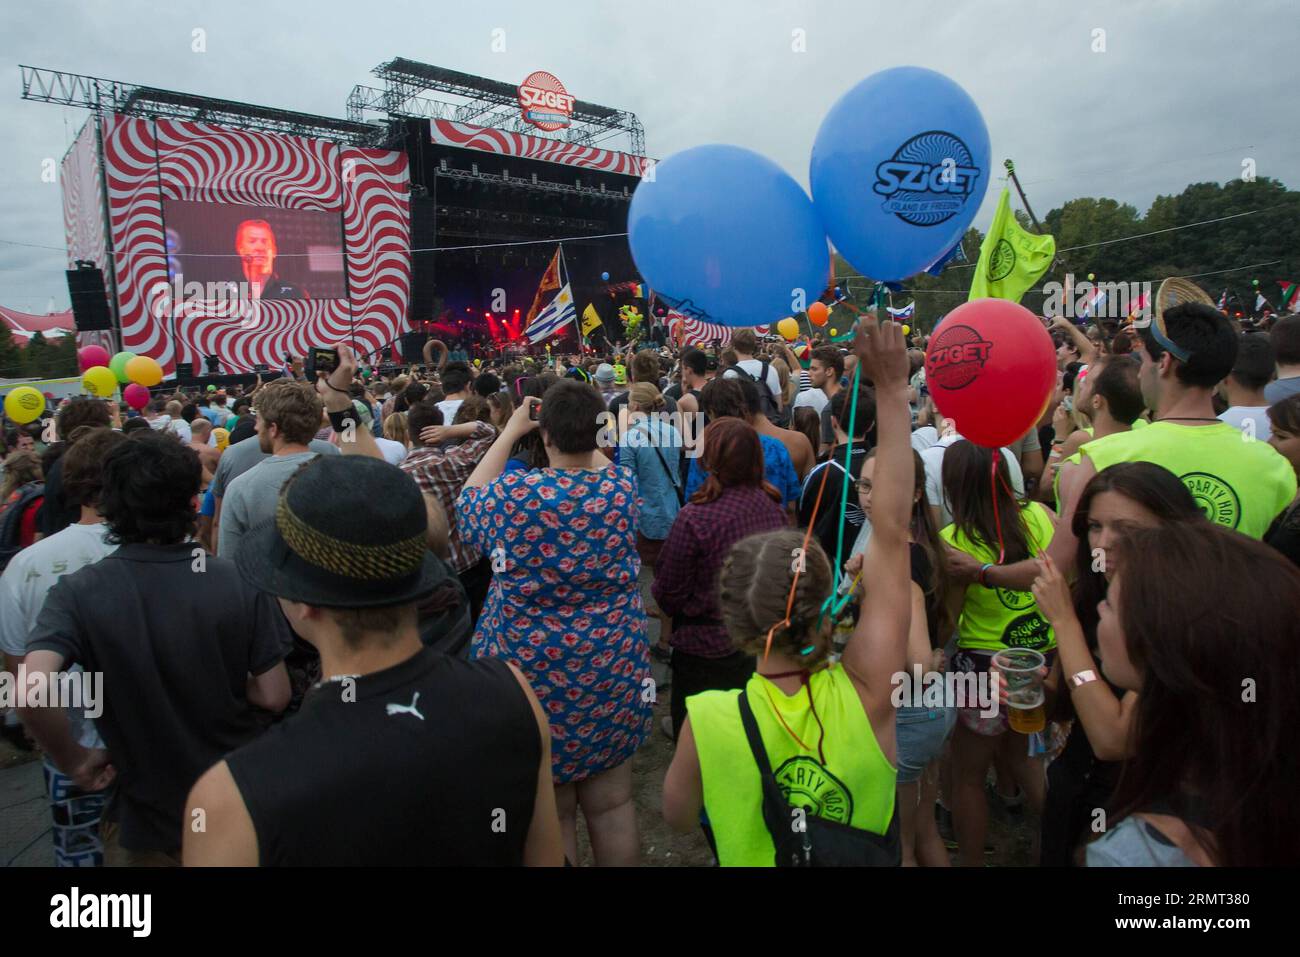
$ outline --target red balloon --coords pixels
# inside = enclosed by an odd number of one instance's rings
[[[78,350],[78,356],[80,369],[83,373],[89,369],[98,366],[108,366],[111,358],[108,352],[103,348],[97,345],[88,345]]]
[[[149,389],[144,386],[134,383],[126,385],[123,391],[123,399],[129,407],[138,411],[143,408],[148,404],[150,397]]]
[[[815,326],[820,327],[825,325],[828,320],[828,310],[825,304],[821,302],[815,302],[807,308],[807,314],[811,323]]]
[[[955,420],[957,431],[965,438],[983,447],[998,448],[1018,440],[1038,423],[1052,395],[1056,379],[1056,356],[1050,335],[1031,311],[1016,303],[999,299],[979,299],[967,303],[950,312],[928,342],[925,359],[926,383],[939,411],[947,418]]]

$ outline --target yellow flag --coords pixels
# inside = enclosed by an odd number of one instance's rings
[[[1053,236],[1028,233],[1020,226],[1011,211],[1008,188],[1004,187],[989,231],[983,242],[968,299],[1001,298],[1018,303],[1026,291],[1050,268],[1055,252],[1055,242]]]
[[[581,327],[581,335],[585,337],[602,324],[601,320],[591,303],[584,309]]]

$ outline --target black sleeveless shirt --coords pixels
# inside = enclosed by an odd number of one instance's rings
[[[532,816],[542,744],[533,710],[509,667],[494,658],[464,662],[425,648],[398,666],[353,679],[324,682],[308,694],[300,712],[225,758],[254,824],[262,866],[416,866],[519,865]]]

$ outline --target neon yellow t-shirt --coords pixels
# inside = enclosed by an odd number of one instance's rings
[[[1000,588],[986,588],[976,582],[967,587],[958,626],[958,644],[960,648],[997,651],[1010,647],[1045,651],[1056,647],[1054,631],[1040,613],[1031,592]],[[1035,552],[1046,549],[1055,532],[1049,511],[1038,502],[1029,502],[1022,507],[1021,514],[1031,549]],[[984,563],[997,561],[996,549],[968,539],[952,524],[939,532],[944,541]]]
[[[1092,461],[1097,471],[1122,462],[1146,461],[1166,468],[1184,483],[1208,519],[1260,540],[1274,520],[1297,495],[1296,473],[1288,461],[1271,446],[1226,423],[1198,426],[1159,420],[1138,431],[1120,433],[1087,443],[1079,450]]]
[[[824,736],[810,707],[807,689],[791,697],[760,675],[752,675],[744,691],[708,691],[687,698],[687,710],[700,762],[705,804],[721,866],[775,866],[775,847],[763,821],[761,778],[744,730],[738,707],[738,694],[746,694],[764,743],[773,772],[790,805],[823,819],[884,835],[894,814],[897,773],[880,749],[856,688],[839,663],[813,673],[808,682]],[[792,738],[791,731],[812,750],[805,750]],[[819,739],[825,756],[825,765],[819,759]],[[782,726],[774,707],[790,730]]]

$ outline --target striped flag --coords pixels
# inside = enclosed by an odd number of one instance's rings
[[[1103,290],[1098,290],[1091,298],[1087,300],[1077,316],[1078,320],[1086,320],[1103,307],[1107,299],[1108,293]]]
[[[731,328],[723,325],[707,322],[670,310],[664,319],[668,327],[670,338],[684,345],[703,346],[711,346],[714,341],[719,341],[724,345],[729,344],[731,339]]]
[[[907,306],[897,309],[887,307],[887,311],[894,320],[902,320],[911,319],[914,313],[915,304],[913,300]]]
[[[1293,313],[1300,312],[1300,283],[1293,281],[1276,280],[1282,291],[1280,306],[1280,311]]]
[[[540,312],[526,330],[526,334],[530,342],[536,343],[550,337],[575,320],[577,315],[570,288],[567,282],[548,306]]]
[[[1226,311],[1227,307],[1228,291],[1226,287],[1222,293],[1220,299],[1218,300],[1217,307],[1219,311]]]

